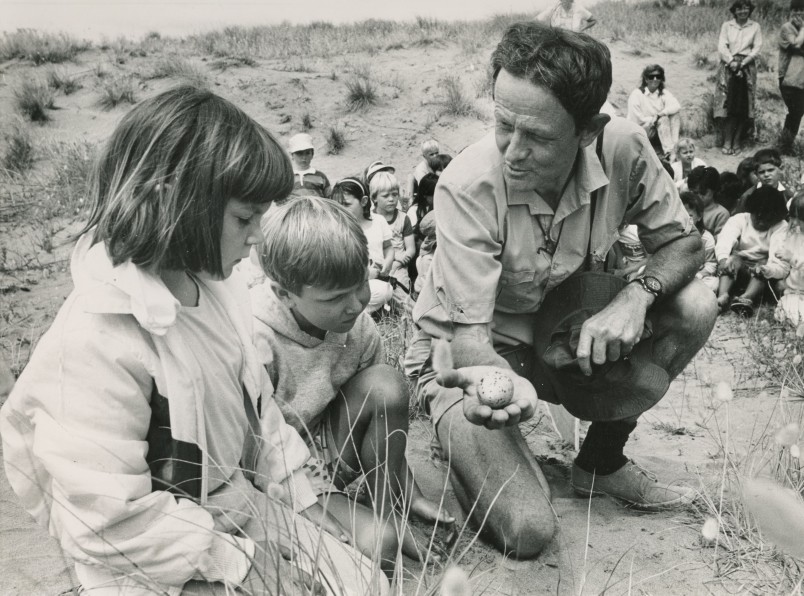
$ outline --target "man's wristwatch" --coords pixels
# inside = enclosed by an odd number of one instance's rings
[[[653,295],[657,299],[661,297],[663,288],[661,282],[656,278],[652,276],[639,276],[631,281],[630,283],[637,283],[647,292]]]

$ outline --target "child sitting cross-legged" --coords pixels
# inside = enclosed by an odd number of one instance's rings
[[[716,245],[715,240],[711,233],[703,227],[703,203],[698,195],[690,191],[680,193],[681,201],[697,228],[701,235],[705,255],[704,263],[696,274],[696,278],[700,280],[716,294],[719,286],[719,280],[717,274],[717,261],[715,253],[715,249]]]
[[[414,231],[409,218],[406,214],[398,209],[399,197],[399,183],[393,173],[382,171],[372,177],[369,185],[370,197],[375,206],[376,215],[383,217],[392,229],[392,235],[391,242],[394,249],[394,260],[389,274],[404,286],[409,294],[410,288],[410,281],[407,270],[408,263],[415,258],[416,254]],[[404,303],[404,297],[395,297],[399,302]]]
[[[772,237],[776,234],[785,233],[787,226],[785,219],[787,212],[783,192],[769,186],[762,186],[749,196],[746,204],[747,212],[734,215],[727,221],[717,240],[716,253],[720,278],[717,301],[721,311],[730,306],[733,312],[745,316],[752,315],[757,301],[760,297],[766,284],[766,277],[762,266],[767,263]],[[739,291],[743,291],[730,302],[731,296]]]
[[[357,220],[336,202],[312,197],[299,197],[271,211],[263,221],[264,244],[259,258],[269,280],[251,289],[257,350],[274,384],[276,398],[288,422],[303,435],[313,456],[306,462],[314,479],[314,488],[324,508],[350,530],[357,548],[367,554],[380,553],[384,568],[390,572],[401,540],[402,552],[417,559],[417,544],[399,513],[411,512],[430,522],[452,523],[455,519],[421,494],[406,461],[409,397],[406,382],[400,373],[386,364],[382,340],[372,319],[364,310],[369,298],[367,241]],[[373,509],[354,502],[342,491],[362,475]]]

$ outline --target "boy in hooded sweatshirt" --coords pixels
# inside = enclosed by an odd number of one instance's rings
[[[395,533],[393,518],[401,507],[427,520],[446,523],[454,521],[450,515],[423,496],[408,467],[405,455],[409,397],[404,377],[386,363],[381,337],[370,315],[364,311],[369,299],[367,242],[360,225],[350,213],[333,201],[312,197],[299,197],[269,212],[261,225],[265,240],[259,256],[267,281],[251,289],[257,351],[275,387],[274,395],[288,422],[300,432],[312,454],[306,465],[313,478],[313,488],[329,512],[353,531],[355,546],[364,553],[381,552],[386,571],[391,571],[400,539],[403,553],[416,557],[416,546],[409,532]],[[345,495],[344,488],[363,474],[375,510],[352,501]]]

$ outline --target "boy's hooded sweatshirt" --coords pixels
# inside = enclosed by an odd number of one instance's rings
[[[366,312],[360,313],[353,328],[347,333],[327,333],[323,340],[314,337],[301,330],[290,310],[280,301],[267,281],[250,289],[254,323],[255,343],[258,355],[264,364],[275,389],[274,396],[287,421],[298,430],[313,429],[317,426],[325,409],[337,395],[340,388],[358,372],[373,365],[383,363],[385,358],[383,345],[374,321]]]

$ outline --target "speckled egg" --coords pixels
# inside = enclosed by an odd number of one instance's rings
[[[498,409],[506,406],[512,401],[514,390],[513,380],[507,375],[499,371],[494,371],[482,378],[479,383],[477,389],[479,402],[494,409]]]

